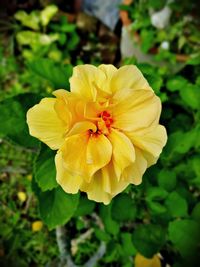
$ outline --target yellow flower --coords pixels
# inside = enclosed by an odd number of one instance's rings
[[[156,163],[164,145],[166,144],[167,136],[165,128],[159,124],[159,119],[161,111],[161,104],[160,99],[156,96],[146,80],[136,66],[131,65],[122,67],[118,69],[111,65],[101,65],[97,67],[90,65],[81,65],[74,68],[72,77],[70,79],[71,92],[62,89],[52,92],[56,98],[43,98],[41,102],[30,109],[27,114],[27,121],[31,135],[38,138],[45,143],[52,149],[58,150],[55,160],[57,173],[56,180],[66,192],[76,194],[79,190],[87,193],[89,199],[108,204],[113,197],[125,189],[130,183],[137,185],[141,183],[143,174],[148,167]]]
[[[149,259],[150,258],[145,258],[145,257],[138,253],[137,253],[135,257],[135,263],[134,261],[135,265],[133,266],[138,267],[161,267],[161,262],[159,257],[157,256],[159,255],[154,255],[153,257]]]
[[[24,192],[21,191],[17,193],[18,198],[21,202],[25,202],[27,198],[27,196],[25,192]]]
[[[39,220],[32,223],[32,230],[33,232],[37,232],[41,230],[43,226],[43,225],[42,221]]]

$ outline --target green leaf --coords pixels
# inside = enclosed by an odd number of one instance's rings
[[[196,130],[194,129],[190,131],[182,134],[182,135],[178,137],[181,139],[177,140],[177,144],[174,144],[174,148],[176,152],[183,154],[187,152],[195,145],[196,139]]]
[[[114,198],[112,205],[111,212],[113,218],[118,221],[125,221],[134,219],[136,215],[136,206],[132,198],[127,194],[120,194]]]
[[[146,194],[147,192],[146,199],[148,201],[158,201],[162,200],[166,198],[168,194],[168,192],[162,188],[158,187],[150,187],[150,189],[149,187],[147,191]]]
[[[47,26],[52,18],[57,12],[58,11],[58,7],[54,5],[48,5],[46,8],[41,11],[40,16],[41,23],[43,26]]]
[[[112,219],[111,214],[112,202],[109,206],[101,205],[100,206],[100,211],[99,209],[100,216],[104,224],[105,228],[106,231],[111,234],[115,236],[119,233],[119,224],[115,221]]]
[[[189,60],[187,62],[188,65],[200,65],[200,54],[196,54],[196,55],[191,56]]]
[[[162,214],[166,212],[167,210],[165,206],[157,202],[153,201],[148,201],[147,203],[149,208],[150,208],[151,211],[155,214]]]
[[[83,196],[81,195],[79,200],[79,204],[76,211],[74,215],[76,217],[83,216],[91,214],[95,207],[95,202],[90,200],[85,196]]]
[[[199,223],[200,223],[200,203],[197,203],[193,209],[191,215],[192,218]]]
[[[148,2],[148,6],[151,8],[159,10],[163,8],[165,6],[166,2],[165,0],[149,0]]]
[[[0,102],[0,123],[3,127],[0,128],[0,136],[3,137],[7,137],[9,138],[20,145],[27,147],[37,147],[39,143],[35,138],[31,137],[28,130],[28,126],[26,122],[26,113],[28,109],[38,102],[40,98],[38,95],[30,93],[25,93],[27,94],[23,94],[10,98],[4,100],[4,101]]]
[[[141,34],[141,39],[142,43],[141,44],[141,48],[144,53],[146,53],[150,50],[149,49],[153,47],[155,40],[155,32],[152,30],[142,29]]]
[[[30,62],[28,63],[28,67],[34,72],[37,74],[50,82],[51,82],[55,89],[61,89],[59,88],[65,89],[69,89],[69,79],[72,73],[72,66],[70,65],[63,66],[63,65],[56,64],[53,60],[49,59],[42,58]]]
[[[165,204],[172,217],[178,217],[187,216],[187,212],[188,208],[187,201],[176,192],[171,192],[173,193],[170,193],[165,202]]]
[[[34,164],[34,169],[35,179],[42,191],[45,191],[50,190],[57,187],[58,185],[56,181],[56,173],[55,162],[54,157],[55,159],[55,152],[47,147],[46,145],[41,144],[41,148],[36,160]]]
[[[126,256],[132,256],[136,254],[137,252],[137,251],[132,242],[132,235],[129,233],[124,232],[121,234],[122,246],[123,254]]]
[[[197,132],[196,129],[191,130],[191,131],[184,133],[180,131],[177,131],[169,135],[168,139],[167,146],[166,146],[162,156],[166,159],[170,160],[174,153],[184,154],[186,153],[195,145],[196,141]]]
[[[167,81],[167,82],[166,86],[169,91],[173,92],[177,91],[184,90],[184,89],[188,82],[186,79],[181,76],[176,76],[174,77]]]
[[[76,32],[73,32],[70,36],[70,37],[67,43],[67,49],[70,50],[74,50],[79,42],[80,40],[80,39]]]
[[[95,228],[97,229],[95,229],[95,234],[98,239],[102,241],[108,242],[110,239],[110,238],[109,234],[100,229]]]
[[[79,194],[67,194],[67,193],[63,191],[61,187],[57,187],[50,191],[42,192],[40,192],[38,196],[39,202],[39,206],[40,214],[42,219],[47,225],[50,230],[54,228],[59,225],[62,225],[68,222],[74,214],[77,208],[79,200]]]
[[[195,254],[197,255],[199,248],[198,248],[200,237],[200,231],[199,224],[193,220],[189,220],[185,219],[186,220],[181,220],[170,222],[168,232],[169,230],[169,239],[175,246],[184,258],[193,258]]]
[[[166,191],[170,192],[175,188],[176,184],[176,173],[174,171],[166,170],[168,169],[164,169],[160,171],[158,175],[158,182],[159,186],[166,190]]]
[[[189,166],[193,167],[191,169],[192,175],[190,176],[192,181],[191,180],[192,185],[194,185],[198,187],[200,187],[200,154],[197,154],[190,158],[190,160],[188,162]],[[198,139],[197,140],[198,142]]]
[[[147,75],[146,77],[150,85],[155,92],[157,94],[158,94],[163,83],[163,81],[161,77],[159,76],[151,75]]]
[[[193,109],[199,109],[200,103],[200,91],[198,86],[196,85],[191,84],[187,84],[181,91],[180,89],[180,95],[184,103]]]
[[[134,245],[139,252],[143,255],[148,258],[150,258],[155,254],[160,251],[165,242],[165,238],[166,232],[164,228],[159,225],[151,224],[147,225],[141,225],[134,231],[132,239]]]
[[[29,14],[28,14],[24,11],[23,10],[19,10],[19,11],[15,13],[14,17],[15,19],[20,21],[22,24],[23,25],[30,28],[34,30],[39,30],[39,13],[37,11],[33,11]]]

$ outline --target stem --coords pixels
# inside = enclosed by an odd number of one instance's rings
[[[84,267],[92,267],[96,266],[96,264],[98,261],[99,260],[102,258],[106,251],[106,246],[104,242],[102,242],[97,251],[84,265]]]
[[[76,267],[78,266],[74,264],[69,253],[67,248],[66,235],[66,231],[64,226],[57,226],[56,229],[56,237],[59,250],[60,254],[60,263],[59,267]]]
[[[56,229],[56,237],[59,250],[60,254],[60,262],[59,267],[82,267],[75,264],[74,263],[69,252],[67,247],[66,234],[66,230],[64,226],[57,226]],[[106,251],[106,247],[105,242],[102,242],[99,247],[95,254],[82,266],[87,267],[92,267],[96,266],[96,263],[102,258]]]

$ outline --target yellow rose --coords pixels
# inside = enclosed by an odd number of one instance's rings
[[[43,98],[41,102],[30,109],[27,114],[27,121],[29,128],[30,134],[45,143],[52,149],[58,150],[55,159],[57,173],[56,180],[67,193],[77,193],[79,190],[87,193],[89,199],[106,204],[110,202],[113,197],[125,189],[130,183],[137,185],[141,183],[143,174],[148,167],[156,163],[164,145],[166,144],[167,136],[165,128],[159,124],[159,120],[161,111],[161,104],[160,99],[156,96],[146,80],[136,66],[131,65],[122,67],[118,69],[111,65],[101,65],[97,67],[90,65],[81,65],[74,68],[72,77],[70,79],[71,92],[62,89],[52,92],[56,98]]]

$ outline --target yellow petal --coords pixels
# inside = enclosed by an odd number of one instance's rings
[[[105,205],[109,204],[112,198],[112,195],[104,191],[102,187],[102,183],[101,176],[96,176],[96,177],[92,179],[90,183],[85,183],[82,185],[80,190],[87,193],[88,199],[93,200],[97,202],[101,202],[105,204]]]
[[[91,167],[95,170],[93,170],[92,175],[98,170],[102,168],[106,165],[108,164],[111,159],[112,153],[112,146],[110,142],[107,137],[106,137],[102,134],[100,135],[91,135],[91,138],[90,136],[86,152],[86,159],[87,165],[93,166]]]
[[[83,181],[83,178],[79,176],[73,174],[67,171],[63,164],[64,162],[62,155],[63,154],[59,151],[56,155],[55,159],[56,169],[56,179],[58,183],[63,189],[65,192],[74,194],[78,192]]]
[[[43,225],[42,221],[38,221],[40,220],[33,222],[32,225],[32,230],[33,232],[37,232],[41,230],[43,226]]]
[[[149,159],[151,164],[148,165],[151,165],[156,162],[159,156],[162,151],[162,149],[165,145],[167,141],[167,135],[165,127],[161,125],[156,125],[158,126],[153,126],[149,128],[136,131],[129,134],[128,135],[135,146],[136,146],[141,150],[147,152],[148,154],[146,154],[147,160]],[[148,155],[149,153],[149,157],[152,156],[151,158],[148,158]],[[153,156],[154,160],[152,158]]]
[[[119,181],[115,172],[112,161],[110,161],[110,163],[95,173],[90,182],[91,183],[83,183],[81,186],[80,190],[86,192],[88,196],[88,198],[97,202],[102,202],[106,205],[109,204],[113,197],[124,190],[127,186],[129,182],[122,180]]]
[[[64,122],[69,128],[72,118],[72,116],[68,102],[68,98],[70,98],[70,93],[63,89],[60,89],[53,92],[53,94],[57,97],[56,100],[54,107],[56,112],[57,113],[59,118],[64,121]]]
[[[131,132],[140,129],[145,128],[158,123],[161,111],[161,104],[160,100],[152,91],[144,90],[136,90],[138,91],[133,91],[132,95],[127,94],[128,97],[118,104],[114,106],[112,111],[114,122],[113,127],[126,131]]]
[[[103,84],[103,88],[100,88],[104,91],[110,94],[112,93],[110,83],[114,74],[117,72],[117,68],[110,64],[103,64],[99,66],[98,65],[98,69],[99,69],[104,73],[106,80],[105,78],[105,83]]]
[[[72,76],[70,79],[70,84],[71,92],[76,93],[76,94],[89,100],[96,100],[98,88],[102,88],[102,82],[105,81],[105,76],[102,71],[98,70],[98,68],[92,65],[87,64],[85,65],[81,65],[74,67]]]
[[[93,130],[91,131],[96,132],[97,128],[95,124],[89,121],[81,121],[83,122],[78,122],[74,124],[74,125],[71,129],[67,135],[68,136],[74,135],[77,134],[86,132],[88,130]]]
[[[119,90],[126,89],[131,89],[135,90],[142,89],[146,89],[151,90],[151,89],[148,83],[140,71],[136,66],[132,65],[129,65],[119,68],[117,71],[113,76],[111,83],[112,91],[115,92]]]
[[[125,181],[129,181],[128,182],[133,184],[138,185],[142,182],[142,177],[147,168],[147,161],[145,157],[143,155],[140,150],[135,147],[135,162],[125,169],[122,175],[122,179]]]
[[[57,99],[51,98],[43,98],[40,103],[28,110],[27,115],[27,121],[29,128],[30,134],[35,137],[39,139],[46,144],[52,149],[59,149],[63,143],[64,142],[64,138],[67,131],[67,127],[59,118],[54,108],[55,103]]]
[[[112,145],[113,151],[112,160],[115,171],[115,173],[117,176],[118,180],[119,180],[124,169],[134,162],[135,160],[135,153],[133,145],[127,136],[120,132],[114,129],[112,129],[110,135],[109,133],[108,137]]]
[[[86,103],[81,97],[67,91],[63,89],[60,89],[53,92],[53,94],[57,97],[56,102],[54,107],[59,117],[66,122],[68,122],[69,128],[75,123],[83,120],[84,118],[84,110]]]
[[[135,257],[134,266],[137,267],[161,267],[161,262],[158,256],[156,255],[155,254],[152,258],[148,259],[150,258],[145,258],[145,257],[138,253],[137,253]]]
[[[26,201],[27,197],[26,193],[21,191],[17,193],[18,199],[22,202]]]
[[[90,177],[98,170],[104,166],[110,161],[112,152],[112,147],[109,140],[103,135],[91,135],[87,132],[68,137],[65,142],[62,148],[63,157],[64,161],[64,165],[67,170],[74,175],[81,176],[86,177],[84,178]]]
[[[122,179],[119,179],[118,174],[116,170],[116,166],[114,166],[112,160],[108,165],[103,168],[102,167],[101,173],[102,179],[101,177],[102,183],[102,190],[106,192],[111,194],[112,196],[113,197],[124,190],[128,185],[130,183]]]

